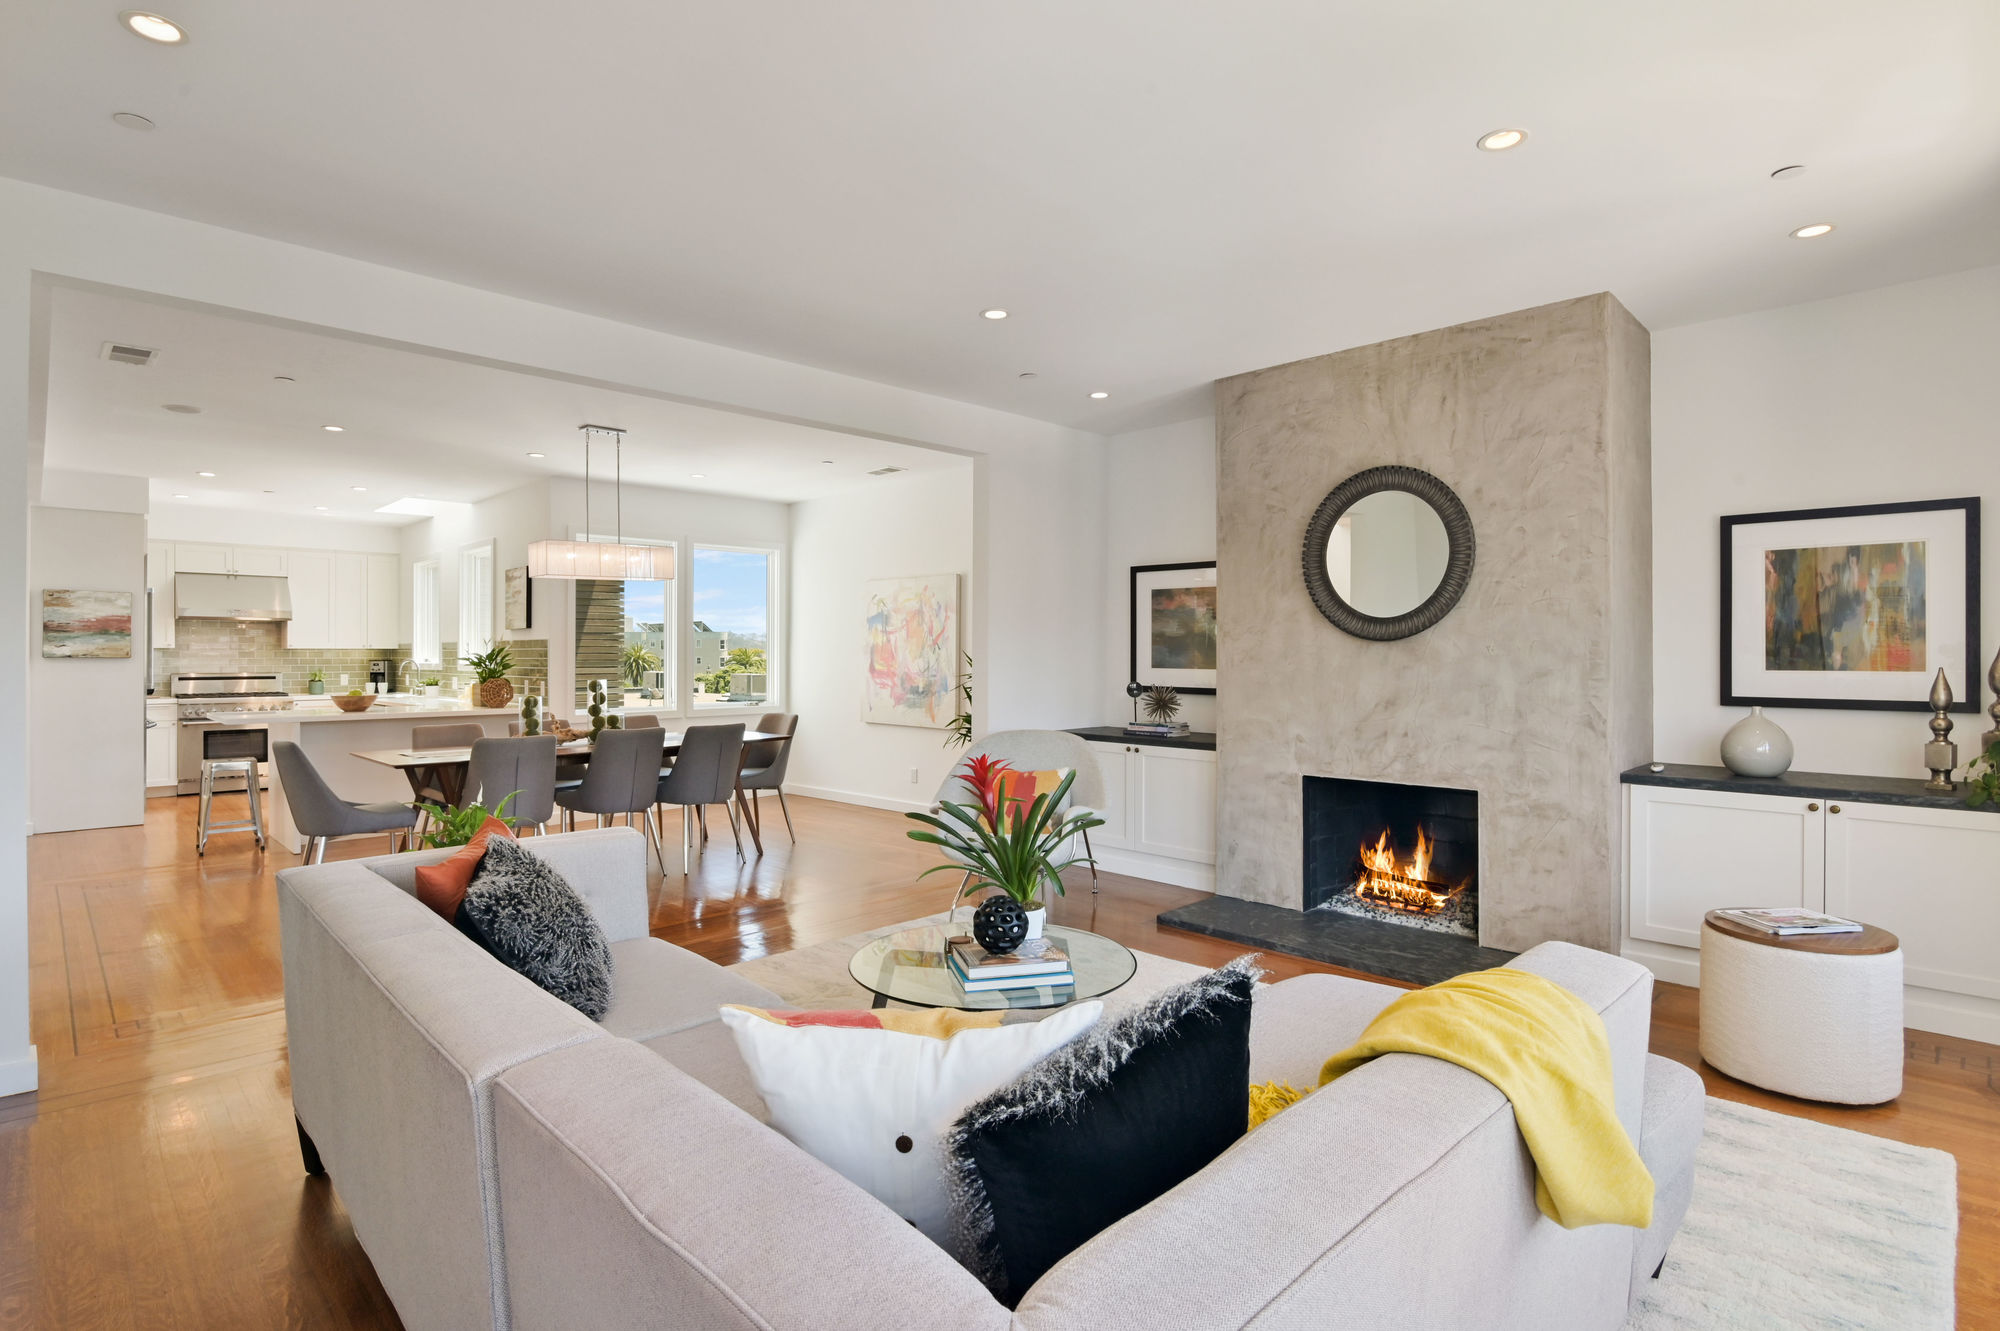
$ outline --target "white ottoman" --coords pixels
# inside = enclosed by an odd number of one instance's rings
[[[1804,1099],[1845,1104],[1877,1104],[1900,1095],[1904,1053],[1902,959],[1897,936],[1870,925],[1857,934],[1782,937],[1769,935],[1709,912],[1701,934],[1699,1040],[1701,1057],[1715,1068],[1744,1082]]]

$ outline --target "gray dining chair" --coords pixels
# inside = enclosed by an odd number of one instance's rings
[[[511,793],[515,797],[506,812],[520,826],[534,825],[544,835],[555,808],[557,751],[555,735],[518,738],[482,738],[473,744],[464,790],[465,803],[478,803],[493,811]]]
[[[602,731],[595,742],[582,780],[576,787],[556,790],[553,801],[564,811],[564,830],[574,830],[578,813],[595,815],[601,827],[621,813],[627,816],[628,824],[636,817],[647,825],[647,835],[657,843],[657,830],[648,814],[654,803],[666,736],[663,728],[622,729]]]
[[[749,798],[748,813],[761,836],[761,793],[775,790],[790,839],[797,842],[782,788],[798,723],[798,715],[777,712],[764,714],[756,724],[755,730],[768,734],[785,735],[787,739],[754,741],[745,744],[741,760],[740,786]]]
[[[624,728],[631,729],[662,728],[662,720],[657,714],[641,712],[626,714],[623,719]]]
[[[327,842],[332,838],[389,832],[392,853],[400,850],[405,832],[413,835],[418,813],[408,804],[391,802],[358,804],[336,796],[297,743],[283,740],[271,744],[272,755],[294,824],[307,841],[304,863],[324,863]]]
[[[656,803],[681,805],[683,830],[683,873],[688,873],[694,835],[689,810],[722,803],[729,814],[739,859],[744,859],[740,831],[731,802],[742,764],[744,723],[690,726],[685,732],[673,768],[657,777]],[[654,841],[664,873],[663,833],[656,829]]]
[[[485,736],[484,728],[478,723],[438,723],[412,726],[411,750],[421,750],[469,747]],[[434,787],[426,786],[417,792],[418,801],[444,806],[447,802],[444,792]]]

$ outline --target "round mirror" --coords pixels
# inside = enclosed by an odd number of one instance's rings
[[[1470,518],[1452,490],[1434,476],[1410,467],[1378,467],[1356,474],[1328,495],[1309,525],[1304,558],[1305,580],[1317,607],[1334,625],[1356,636],[1378,640],[1407,637],[1431,627],[1455,605],[1470,578],[1474,547]]]

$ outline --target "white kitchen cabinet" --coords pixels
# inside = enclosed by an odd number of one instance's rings
[[[145,782],[149,794],[171,795],[175,793],[177,777],[177,707],[172,701],[149,701],[145,705],[145,719],[152,724],[145,732]]]
[[[293,615],[286,629],[286,646],[295,649],[359,645],[354,641],[343,643],[336,641],[333,634],[333,590],[335,555],[322,551],[289,551],[285,559]]]
[[[367,598],[365,644],[369,648],[394,650],[403,640],[400,611],[402,581],[400,557],[393,554],[369,554],[367,558],[366,583]]]
[[[233,548],[225,545],[185,542],[172,545],[175,572],[222,574],[233,573]]]
[[[243,575],[270,576],[288,576],[289,552],[281,549],[249,546],[232,546],[232,563],[231,572]]]
[[[369,647],[368,556],[364,554],[336,553],[332,558],[332,579],[330,605],[330,644],[339,648]]]
[[[1826,912],[1862,920],[1896,933],[1905,951],[1905,984],[2000,1000],[2000,828],[2000,816],[1989,813],[1879,805],[1839,800],[1826,804]]]
[[[147,587],[151,593],[150,606],[151,645],[156,649],[175,647],[176,608],[174,583],[175,557],[174,545],[167,542],[148,541],[147,545],[146,564]]]
[[[1693,948],[1699,946],[1702,920],[1707,910],[1738,906],[1802,906],[1819,910],[1824,892],[1824,802],[1812,799],[1631,785],[1629,801],[1630,913],[1628,930],[1632,937]]]
[[[1212,886],[1215,856],[1216,754],[1212,751],[1173,748],[1137,743],[1090,741],[1105,786],[1104,827],[1091,831],[1093,849],[1112,852],[1098,857],[1103,868],[1192,886]]]

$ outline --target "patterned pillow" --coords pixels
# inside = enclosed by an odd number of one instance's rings
[[[1013,1083],[971,1106],[944,1138],[946,1184],[951,1201],[954,1253],[1011,1308],[1046,1271],[1088,1239],[1199,1171],[1247,1131],[1250,1014],[1257,967],[1245,956],[1218,970],[1157,995],[1143,1007],[1093,1030],[1041,1061]]]
[[[607,939],[582,898],[556,870],[513,839],[493,837],[453,922],[496,958],[594,1020],[602,1020],[611,1006],[612,961]]]

